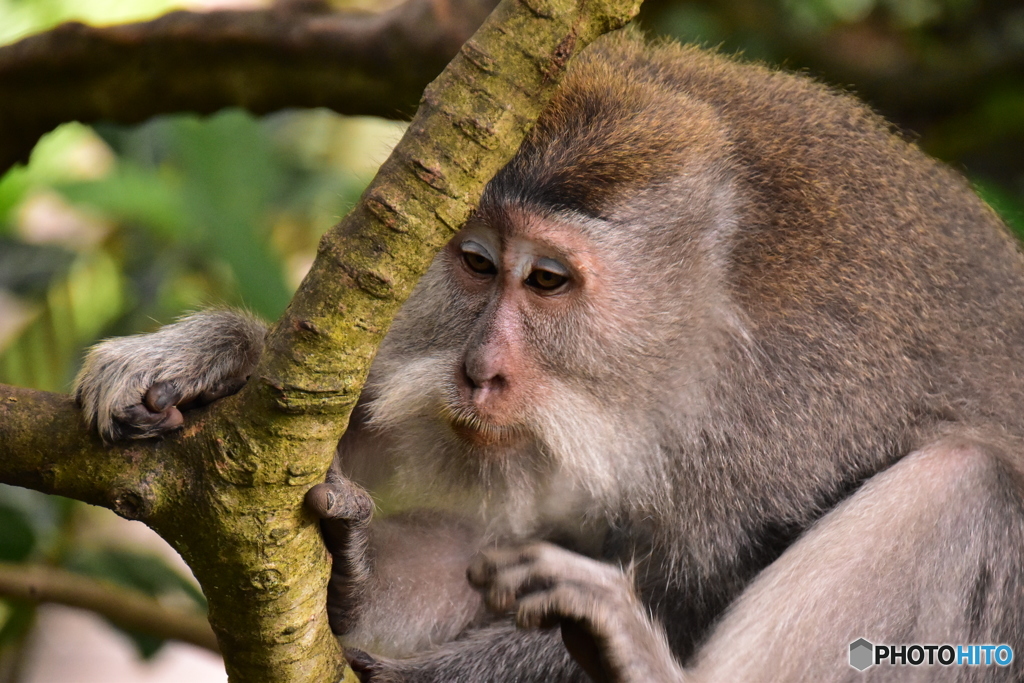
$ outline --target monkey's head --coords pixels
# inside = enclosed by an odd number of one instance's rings
[[[701,408],[703,383],[721,346],[741,330],[740,320],[723,287],[725,255],[737,215],[737,191],[730,174],[728,141],[710,110],[650,75],[648,81],[627,80],[603,59],[589,59],[576,67],[516,157],[488,186],[478,211],[440,254],[395,323],[375,363],[368,386],[371,425],[403,437],[395,471],[408,490],[434,491],[454,483],[476,500],[513,506],[515,519],[529,519],[523,508],[604,506],[628,492],[630,481],[652,481],[648,472],[665,426]],[[614,49],[633,49],[625,41]]]

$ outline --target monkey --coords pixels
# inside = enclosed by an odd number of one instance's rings
[[[334,560],[328,598],[329,617],[365,681],[678,681],[1019,680],[1024,669],[1016,658],[1007,666],[877,665],[864,674],[848,665],[849,644],[860,638],[884,644],[1008,644],[1018,656],[1024,644],[1024,264],[1013,235],[957,172],[930,158],[856,98],[808,78],[710,51],[620,32],[583,51],[514,158],[488,183],[474,214],[438,255],[395,319],[375,359],[326,481],[306,494]],[[181,425],[180,406],[215,399],[245,383],[261,353],[263,326],[240,313],[196,313],[149,336],[107,341],[90,351],[74,389],[86,419],[108,440],[169,433]]]

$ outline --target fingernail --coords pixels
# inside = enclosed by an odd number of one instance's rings
[[[336,499],[335,494],[331,492],[327,492],[326,497],[327,511],[333,509]]]

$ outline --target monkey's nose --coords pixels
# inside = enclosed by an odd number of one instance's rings
[[[467,391],[469,400],[481,407],[496,400],[507,389],[507,382],[504,376],[497,372],[490,372],[486,370],[472,367],[467,363],[463,363],[460,374]]]

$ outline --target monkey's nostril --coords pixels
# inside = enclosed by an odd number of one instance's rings
[[[471,390],[480,389],[480,385],[469,370],[465,362],[459,368],[459,379],[463,385],[467,387]]]

